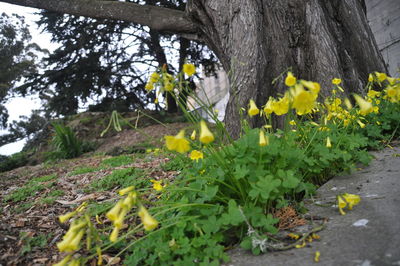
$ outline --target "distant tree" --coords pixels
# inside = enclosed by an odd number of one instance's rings
[[[18,141],[26,138],[29,142],[33,138],[45,131],[47,126],[49,125],[49,120],[42,115],[40,110],[34,110],[29,117],[25,116],[21,116],[19,121],[12,121],[12,123],[9,123],[8,129],[8,133],[4,134],[0,136],[0,147],[4,145]]]
[[[187,39],[150,29],[146,27],[129,22],[113,20],[85,18],[71,15],[53,13],[44,11],[38,24],[43,30],[52,34],[52,41],[59,43],[60,47],[43,60],[47,70],[33,78],[23,88],[22,92],[39,92],[40,97],[48,103],[45,109],[55,115],[67,115],[77,113],[80,101],[86,102],[90,99],[94,100],[96,104],[91,106],[91,110],[108,110],[113,109],[121,111],[133,110],[137,108],[145,108],[155,101],[155,92],[146,92],[145,87],[150,71],[154,71],[157,67],[168,66],[168,71],[175,74],[181,70],[186,59],[197,65],[203,64],[212,69],[218,60],[208,48],[200,43],[192,42]],[[150,4],[157,3],[178,10],[183,10],[185,6],[184,1],[156,1],[150,0],[142,1],[134,0],[128,2],[144,2]],[[166,95],[168,112],[177,112],[177,107],[175,101],[170,95]]]
[[[31,36],[23,17],[14,14],[10,16],[3,13],[0,16],[0,127],[6,128],[8,117],[8,112],[4,105],[4,104],[15,92],[15,86],[17,82],[37,72],[37,52],[42,51],[37,45],[31,42]]]

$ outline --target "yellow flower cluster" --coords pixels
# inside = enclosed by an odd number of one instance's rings
[[[186,131],[182,130],[175,136],[165,136],[166,145],[168,150],[176,151],[180,153],[184,153],[190,150],[190,145],[189,141],[185,138],[185,132]]]
[[[285,93],[283,97],[277,99],[270,97],[267,102],[264,106],[263,111],[265,115],[269,115],[273,113],[280,116],[281,115],[287,114],[290,108],[294,109],[298,115],[304,115],[313,112],[317,102],[316,102],[320,90],[320,86],[318,83],[304,80],[297,80],[291,72],[288,72],[287,76],[285,80],[285,84],[291,88]],[[251,117],[252,116],[259,114],[259,110],[254,101],[250,99],[248,113]]]
[[[153,189],[157,191],[162,191],[163,189],[166,185],[163,186],[162,183],[162,181],[156,180],[152,180],[154,179],[150,180],[150,181],[153,185]]]
[[[79,245],[84,235],[87,228],[87,222],[83,219],[78,219],[80,220],[75,220],[72,222],[70,227],[66,234],[63,236],[63,240],[61,242],[57,243],[57,246],[60,252],[71,252],[76,251],[79,249]]]
[[[191,76],[196,72],[196,67],[192,64],[187,64],[187,63],[183,65],[183,71],[186,75]]]
[[[142,222],[145,230],[148,231],[154,230],[158,225],[158,221],[152,217],[144,206],[141,206],[140,205],[138,214],[141,219]]]
[[[180,153],[186,153],[191,149],[190,145],[189,140],[185,138],[185,131],[181,130],[177,135],[173,136],[168,135],[164,137],[166,144],[167,149],[172,151],[176,151]],[[200,134],[199,139],[201,143],[205,144],[209,144],[215,140],[213,133],[209,129],[205,121],[200,121]],[[193,160],[197,161],[204,158],[204,154],[200,151],[194,149],[189,156]],[[194,130],[189,138],[193,141],[197,140],[196,139],[196,130]]]
[[[200,151],[196,150],[192,150],[192,151],[189,156],[191,160],[195,160],[196,162],[200,159],[203,159],[204,158],[204,154]]]
[[[352,210],[353,206],[357,205],[360,201],[361,200],[360,196],[353,194],[343,193],[345,194],[339,195],[337,197],[337,203],[339,211],[342,215],[345,215],[345,212],[342,210],[347,207],[349,209],[347,210]]]
[[[177,82],[175,81],[179,78],[177,78],[170,74],[166,72],[166,67],[163,67],[161,72],[153,72],[150,76],[145,86],[145,89],[150,92],[150,91],[154,90],[157,86],[159,87],[161,91],[165,91],[170,92],[175,88]],[[183,67],[183,73],[184,73],[188,76],[192,76],[196,71],[196,67],[192,64],[184,64]],[[156,97],[156,103],[158,103],[158,99]]]
[[[106,217],[113,223],[114,228],[110,235],[110,241],[115,242],[117,241],[120,229],[124,226],[124,220],[129,211],[133,208],[134,204],[139,206],[139,210],[138,214],[141,218],[145,230],[154,230],[158,225],[158,221],[151,217],[145,209],[137,200],[137,193],[134,189],[134,185],[126,188],[119,191],[119,195],[124,196],[126,195],[126,197],[118,201],[117,204],[106,213]],[[161,182],[156,183],[160,181],[151,180],[155,182],[153,184],[157,183],[157,188],[159,184],[162,190]],[[147,214],[144,220],[143,218],[143,209]]]
[[[110,236],[110,240],[111,242],[115,242],[116,241],[118,237],[119,231],[122,227],[124,223],[124,220],[126,215],[132,208],[135,205],[137,197],[137,193],[134,190],[134,188],[135,187],[131,186],[126,188],[119,191],[120,196],[127,195],[124,199],[119,200],[115,206],[106,213],[106,217],[111,221],[113,222],[114,228]]]

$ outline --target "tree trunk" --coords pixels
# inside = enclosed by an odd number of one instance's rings
[[[225,117],[225,123],[229,131],[235,139],[240,135],[240,122],[239,107],[246,107],[250,99],[254,99],[258,106],[264,105],[269,96],[275,96],[286,89],[282,78],[274,86],[270,83],[290,66],[295,75],[300,78],[319,82],[322,88],[321,95],[326,97],[332,88],[331,79],[336,77],[343,79],[343,87],[347,89],[347,93],[356,92],[361,93],[369,74],[374,71],[380,71],[385,72],[385,66],[367,22],[362,0],[333,0],[329,1],[317,0],[250,0],[246,1],[238,0],[225,1],[215,0],[190,1],[187,9],[195,21],[199,21],[207,43],[217,55],[230,78],[230,96]],[[261,119],[251,119],[252,125],[260,125]]]

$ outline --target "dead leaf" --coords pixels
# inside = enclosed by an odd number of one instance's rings
[[[39,259],[34,259],[33,262],[36,263],[44,264],[45,262],[49,260],[49,258],[37,258]]]
[[[120,263],[121,259],[120,257],[112,257],[108,255],[104,254],[103,256],[102,254],[102,258],[106,261],[108,265],[115,265],[119,263]]]
[[[55,201],[57,202],[64,205],[74,205],[81,202],[89,200],[96,199],[97,197],[97,193],[93,193],[88,195],[78,197],[78,198],[72,201],[58,200]]]

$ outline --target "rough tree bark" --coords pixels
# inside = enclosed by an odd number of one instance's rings
[[[205,0],[189,2],[189,13],[200,22],[208,44],[218,56],[226,70],[230,71],[230,97],[226,111],[225,124],[234,138],[240,134],[239,115],[238,108],[247,105],[250,98],[254,99],[259,106],[265,104],[266,100],[270,95],[274,96],[284,90],[282,81],[272,86],[271,81],[290,66],[297,77],[320,82],[322,86],[322,95],[326,95],[331,87],[331,78],[339,77],[344,79],[344,87],[349,89],[349,92],[360,92],[368,77],[368,73],[375,71],[385,71],[385,67],[371,31],[368,25],[361,0],[282,0],[278,1],[270,0],[250,1],[234,0],[228,1]],[[251,121],[256,124],[262,121]]]
[[[282,81],[272,86],[271,81],[290,66],[297,77],[322,83],[322,95],[326,95],[331,87],[330,80],[335,77],[343,78],[345,87],[351,92],[360,92],[369,73],[373,71],[386,71],[385,66],[367,22],[363,0],[244,0],[232,0],[228,1],[214,0],[189,0],[186,12],[151,6],[141,6],[136,4],[113,1],[91,0],[61,0],[57,1],[47,0],[0,0],[0,2],[5,2],[46,9],[54,11],[96,17],[127,20],[145,25],[158,30],[176,33],[188,38],[204,41],[216,54],[230,77],[230,97],[226,112],[225,123],[233,137],[238,137],[240,133],[239,115],[238,108],[245,106],[252,97],[259,106],[265,103],[267,98],[285,90]],[[251,121],[256,124],[262,121]]]

